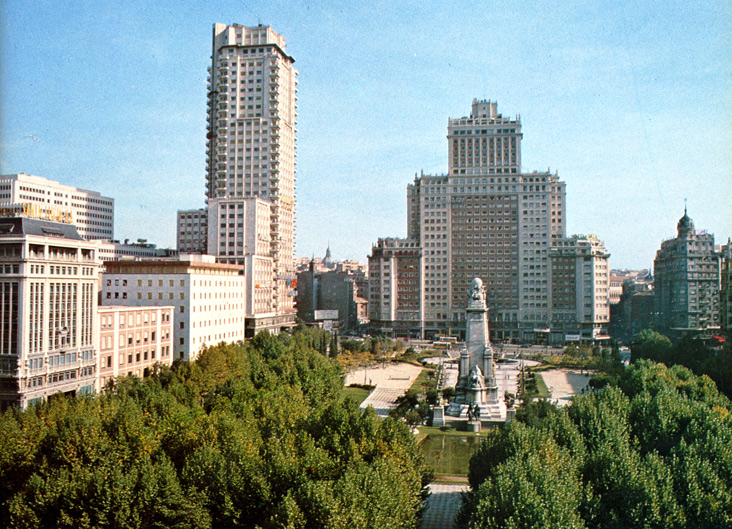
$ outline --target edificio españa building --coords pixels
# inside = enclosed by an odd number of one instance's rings
[[[294,324],[294,264],[297,89],[297,71],[293,68],[294,59],[286,53],[285,39],[268,26],[247,27],[240,25],[214,24],[212,62],[209,72],[206,197],[207,208],[205,218],[201,210],[178,211],[178,251],[200,251],[205,245],[206,253],[216,256],[219,262],[244,266],[249,280],[248,329],[254,332],[263,328],[275,328]]]
[[[463,334],[465,326],[465,294],[473,278],[481,278],[485,286],[492,339],[537,340],[540,336],[546,339],[553,320],[550,250],[553,244],[566,238],[565,183],[549,171],[525,173],[521,172],[521,119],[499,115],[496,102],[473,100],[470,116],[448,120],[448,172],[441,175],[418,175],[407,188],[408,222],[408,239],[382,239],[374,247],[370,261],[371,280],[370,317],[374,328],[399,333],[409,328],[409,334],[432,336],[440,333]],[[403,290],[396,283],[405,279],[393,270],[394,264],[383,261],[385,251],[399,259],[401,252],[395,247],[420,249],[422,266],[416,277],[406,276],[420,282],[419,307],[412,294],[394,298],[393,293]],[[400,314],[412,319],[412,323],[402,320]],[[402,299],[410,304],[400,309]],[[578,321],[573,331],[581,327]]]

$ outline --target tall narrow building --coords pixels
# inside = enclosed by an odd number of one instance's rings
[[[258,311],[247,315],[247,332],[252,334],[261,328],[283,326],[294,322],[294,291],[291,287],[294,278],[295,190],[297,94],[297,73],[293,66],[294,59],[286,53],[285,39],[268,26],[247,27],[240,25],[214,24],[208,107],[207,162],[207,251],[220,262],[243,265],[252,279],[251,294],[257,298],[266,297]],[[247,244],[254,237],[258,244]]]
[[[720,280],[719,255],[715,252],[714,235],[703,230],[696,230],[693,221],[688,215],[685,208],[684,214],[677,223],[677,237],[663,241],[654,259],[654,293],[656,317],[655,325],[660,331],[673,337],[679,337],[688,332],[698,332],[708,330],[719,330],[719,304]]]

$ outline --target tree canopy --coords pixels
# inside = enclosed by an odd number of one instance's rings
[[[0,518],[4,527],[233,528],[417,528],[424,491],[430,477],[411,433],[402,421],[379,419],[371,409],[362,413],[353,401],[341,397],[342,377],[339,365],[317,351],[323,338],[306,331],[289,336],[259,333],[250,344],[220,345],[206,349],[197,361],[160,369],[144,380],[131,377],[117,380],[99,396],[76,399],[55,399],[25,411],[11,410],[0,416]]]
[[[732,348],[713,348],[708,346],[703,339],[688,334],[684,336],[674,344],[666,337],[650,329],[646,329],[637,334],[631,347],[631,355],[633,360],[645,358],[671,366],[678,364],[689,368],[697,375],[707,374],[717,385],[718,389],[729,397],[732,397]]]
[[[471,460],[469,476],[471,491],[465,498],[461,518],[472,528],[582,528],[689,528],[732,527],[732,419],[729,401],[707,376],[696,376],[688,369],[680,366],[670,367],[643,360],[628,367],[619,378],[618,382],[594,393],[578,396],[565,408],[546,407],[541,414],[532,414],[532,425],[516,422],[491,432]]]

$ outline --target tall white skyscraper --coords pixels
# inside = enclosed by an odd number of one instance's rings
[[[220,262],[244,265],[252,278],[252,295],[257,298],[260,309],[247,324],[249,336],[261,328],[268,328],[294,320],[294,261],[297,88],[297,71],[293,68],[294,59],[286,53],[285,39],[268,26],[247,27],[240,25],[214,24],[208,107],[207,161],[208,253],[216,256]],[[267,244],[247,244],[252,237]],[[268,210],[262,223],[262,202]],[[267,299],[262,303],[263,292]]]

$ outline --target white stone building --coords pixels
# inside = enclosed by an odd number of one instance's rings
[[[74,223],[79,234],[86,239],[114,239],[114,200],[97,192],[81,189],[41,177],[21,173],[0,176],[0,208],[5,216],[16,212],[24,216],[56,221]]]
[[[448,119],[448,173],[443,175],[418,175],[407,190],[408,212],[408,238],[418,241],[423,249],[424,277],[424,330],[429,335],[464,330],[465,294],[473,278],[480,277],[485,285],[492,337],[496,339],[534,340],[534,329],[546,327],[550,322],[549,250],[553,240],[565,237],[566,224],[565,183],[549,171],[525,173],[521,172],[521,120],[499,115],[496,102],[474,100],[469,118]]]
[[[216,344],[220,342],[236,342],[245,338],[246,277],[243,273],[243,266],[232,264],[216,263],[212,256],[182,255],[178,259],[129,261],[125,260],[104,263],[106,270],[102,277],[101,305],[148,306],[173,306],[173,347],[174,357],[194,361],[203,346]]]
[[[609,276],[609,254],[605,249],[603,243],[595,235],[583,236],[577,235],[572,237],[553,240],[549,254],[551,271],[550,276],[550,325],[545,326],[552,332],[552,342],[560,343],[566,339],[567,335],[580,335],[581,339],[592,340],[607,334],[610,317]]]
[[[15,405],[25,408],[28,404],[40,402],[56,393],[75,395],[94,392],[98,387],[97,315],[97,285],[99,266],[95,253],[95,243],[83,240],[73,225],[28,218],[0,218],[0,409]]]
[[[286,53],[285,39],[268,26],[247,27],[239,25],[213,24],[212,65],[210,69],[206,192],[208,207],[213,208],[216,200],[224,200],[229,212],[233,209],[248,210],[246,199],[257,198],[268,207],[269,248],[262,253],[251,254],[259,261],[264,255],[272,261],[270,275],[257,283],[269,297],[262,312],[256,311],[248,325],[254,330],[264,326],[263,320],[271,321],[274,315],[275,326],[294,324],[294,291],[290,286],[294,278],[295,192],[297,93],[297,73],[293,66],[294,59]],[[239,243],[243,234],[260,234],[259,226],[254,230],[239,225],[238,216],[227,216],[225,222],[212,223],[209,213],[207,231],[208,253],[216,256],[220,262],[250,266],[245,245]],[[254,265],[257,274],[263,274],[262,269]]]

